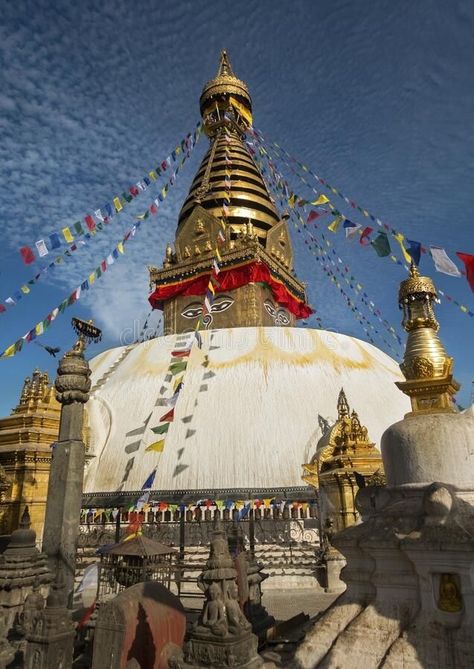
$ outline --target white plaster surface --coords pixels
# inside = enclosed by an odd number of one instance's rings
[[[87,404],[91,435],[90,453],[94,455],[85,473],[85,492],[114,491],[122,484],[122,490],[140,490],[153,468],[157,468],[154,490],[196,490],[246,487],[256,489],[301,486],[302,463],[310,460],[321,434],[320,418],[332,424],[337,416],[336,404],[339,391],[343,386],[350,404],[356,408],[372,439],[378,444],[385,427],[401,418],[409,409],[409,401],[393,384],[402,378],[397,363],[374,346],[349,336],[318,330],[274,327],[226,329],[202,333],[203,349],[193,346],[180,395],[162,453],[147,452],[146,447],[158,438],[151,430],[168,409],[162,402],[173,393],[164,380],[178,335],[173,335],[134,345],[125,356],[124,346],[104,352],[91,360],[93,385],[105,377]],[[210,357],[208,367],[203,367],[206,354]],[[111,370],[121,355],[124,359]]]

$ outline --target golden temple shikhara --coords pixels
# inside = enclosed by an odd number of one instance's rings
[[[198,318],[202,317],[204,327],[283,326],[293,326],[296,320],[312,313],[306,302],[305,288],[293,275],[293,253],[286,220],[280,216],[245,141],[245,135],[252,122],[252,101],[246,84],[234,75],[227,53],[222,51],[217,76],[205,85],[200,98],[200,107],[204,132],[209,138],[210,146],[202,161],[180,213],[174,249],[168,245],[162,269],[150,267],[150,281],[155,290],[150,297],[151,305],[164,310],[164,334],[187,331],[196,325]],[[216,294],[210,312],[203,314],[202,299],[216,260],[220,270],[214,289]]]

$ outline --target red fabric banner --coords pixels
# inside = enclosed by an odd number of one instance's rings
[[[290,293],[284,284],[273,276],[267,266],[263,262],[253,261],[239,267],[221,271],[218,278],[219,284],[215,289],[217,293],[230,291],[251,283],[263,282],[269,286],[276,301],[282,306],[286,307],[297,319],[309,317],[313,312],[309,306]],[[179,295],[204,295],[207,289],[211,272],[192,279],[172,284],[159,286],[149,297],[149,302],[154,309],[161,309],[163,301]]]
[[[25,264],[30,264],[34,262],[35,261],[35,257],[34,253],[30,247],[26,246],[20,248],[20,253]]]
[[[464,263],[466,271],[466,277],[472,291],[474,292],[474,255],[469,254],[461,252],[456,252],[456,254],[460,259]]]
[[[92,231],[95,230],[96,226],[96,225],[91,215],[87,215],[85,218],[86,226],[87,224],[88,229]]]

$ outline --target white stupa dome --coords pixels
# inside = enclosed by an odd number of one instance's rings
[[[158,438],[151,430],[168,410],[164,400],[171,395],[174,378],[166,380],[171,354],[182,335],[170,335],[128,347],[113,348],[91,359],[93,392],[87,406],[90,433],[89,462],[85,475],[84,492],[139,491],[156,466],[153,490],[192,492],[247,490],[260,491],[303,487],[301,463],[310,461],[325,424],[334,422],[337,416],[336,404],[339,391],[344,388],[350,404],[356,408],[373,441],[378,445],[383,431],[410,410],[409,399],[396,388],[394,381],[402,379],[397,363],[376,347],[352,337],[327,331],[296,328],[250,327],[202,332],[202,348],[193,345],[180,394],[162,452],[145,451]]]

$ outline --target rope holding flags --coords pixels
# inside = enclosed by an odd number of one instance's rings
[[[395,328],[389,324],[386,320],[381,318],[380,310],[377,310],[373,302],[369,300],[368,296],[363,290],[363,286],[356,281],[354,277],[349,278],[343,275],[339,268],[329,256],[326,251],[317,241],[314,236],[310,234],[311,242],[308,247],[319,262],[321,254],[327,255],[329,262],[333,264],[336,272],[341,275],[343,279],[361,300],[368,309],[397,341],[400,347],[401,339],[397,334]],[[277,190],[282,191],[287,198],[291,218],[296,230],[301,233],[302,229],[307,229],[307,225],[299,213],[292,206],[292,202],[302,204],[305,208],[308,203],[290,191],[287,183],[276,169],[268,155],[260,154],[265,157],[270,170],[270,179],[278,198]],[[375,332],[392,351],[398,356],[399,350],[394,348],[379,332],[375,326],[361,313],[357,306],[346,294],[334,273],[327,265],[322,264],[323,271],[337,287],[351,310],[351,312],[359,316],[355,318],[361,325],[372,343],[374,342],[364,323]],[[329,213],[327,209],[317,212],[313,210],[308,213],[307,224],[313,222],[322,215]],[[326,205],[330,206],[329,199],[324,196],[310,204]],[[349,267],[333,251],[346,273],[350,273]],[[262,174],[266,174],[266,169],[250,147],[260,167]],[[317,244],[320,254],[313,252],[311,244]],[[328,247],[332,245],[322,234],[322,238]],[[298,219],[300,226],[294,221],[293,216]],[[363,297],[359,294],[363,292]],[[306,245],[309,241],[305,240]],[[316,223],[313,224],[318,227]]]
[[[166,171],[181,153],[185,153],[196,143],[202,131],[202,123],[198,122],[194,133],[188,133],[175,148],[155,169],[151,170],[135,184],[129,187],[119,196],[115,196],[108,202],[100,208],[94,211],[95,220],[91,214],[84,215],[83,223],[78,221],[57,231],[47,234],[48,242],[43,238],[35,242],[34,247],[39,258],[46,256],[50,251],[60,247],[63,239],[68,244],[72,243],[75,237],[82,236],[86,234],[83,226],[85,222],[86,229],[93,234],[99,224],[108,224],[111,218],[122,211],[126,206],[141,194]],[[36,260],[35,251],[29,246],[22,246],[19,251],[24,263],[28,265]]]
[[[388,238],[388,234],[392,235],[399,246],[404,260],[409,264],[413,258],[417,265],[422,254],[427,254],[432,257],[436,270],[454,276],[465,275],[472,290],[472,286],[467,275],[467,271],[460,271],[447,255],[444,249],[433,246],[428,247],[417,241],[409,239],[402,233],[384,222],[356,203],[291,155],[277,143],[271,141],[267,144],[272,148],[267,150],[263,134],[258,130],[254,128],[250,130],[264,156],[269,157],[269,151],[275,156],[281,160],[311,189],[318,194],[305,177],[295,169],[295,165],[305,172],[309,174],[319,183],[343,200],[347,204],[364,216],[374,222],[382,229],[373,241],[368,233],[366,233],[367,245],[364,240],[362,245],[372,246],[379,257],[388,257],[394,262],[408,270],[407,264],[399,260],[392,252]],[[441,295],[467,315],[474,317],[474,311],[441,290],[437,290]],[[439,249],[449,261],[450,270],[446,271],[436,263],[435,256]],[[310,203],[304,200],[299,202],[301,206]],[[364,234],[365,229],[357,229],[360,235]],[[458,257],[462,255],[471,255],[457,252]],[[329,205],[336,211],[337,210],[333,205]]]
[[[114,249],[107,257],[103,259],[98,267],[66,298],[41,321],[32,328],[18,340],[6,348],[0,355],[0,359],[8,358],[12,357],[22,350],[24,343],[29,343],[45,332],[58,315],[63,313],[65,309],[75,303],[80,297],[83,291],[89,290],[96,280],[100,278],[106,270],[118,260],[125,252],[125,244],[132,239],[144,221],[148,219],[150,213],[156,215],[158,211],[160,201],[157,197],[146,211],[137,217],[137,222],[127,230],[122,240],[118,242]],[[176,176],[186,161],[199,138],[199,134],[196,131],[194,142],[190,145],[186,154],[184,155],[177,168],[169,178],[168,185],[174,184]],[[167,188],[164,196],[165,198],[168,191]]]

